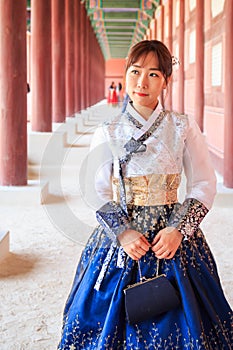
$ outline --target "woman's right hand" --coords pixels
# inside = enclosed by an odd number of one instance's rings
[[[126,253],[134,260],[138,260],[147,253],[148,250],[150,249],[151,245],[147,240],[144,235],[137,231],[131,229],[127,229],[118,236],[118,240]]]

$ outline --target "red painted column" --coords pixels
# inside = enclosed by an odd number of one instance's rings
[[[74,33],[74,94],[75,108],[75,112],[78,113],[81,109],[81,94],[80,89],[81,91],[80,72],[80,51],[81,53],[80,44],[80,20],[81,14],[80,16],[81,8],[81,4],[79,0],[75,0],[77,1],[74,1],[74,28],[75,26]]]
[[[154,14],[155,19],[154,28],[154,39],[157,40],[158,38],[158,20],[156,16],[156,11]]]
[[[225,127],[224,128],[224,184],[226,187],[233,188],[233,100],[232,96],[233,86],[233,47],[232,43],[233,31],[233,15],[232,17],[233,9],[233,0],[226,0],[225,6],[226,22],[225,33],[226,31],[225,56],[225,92],[224,97],[225,95],[224,103],[225,101],[224,118],[225,118],[224,123]]]
[[[184,22],[184,15],[185,7],[184,0],[180,0],[179,19],[180,17],[178,33],[179,53],[179,59],[181,63],[178,73],[178,90],[179,88],[178,97],[179,98],[178,105],[178,110],[180,113],[184,113],[184,31],[185,27]]]
[[[86,107],[86,80],[85,76],[86,72],[85,73],[86,51],[86,13],[85,4],[81,2],[80,9],[80,72],[79,70],[80,75],[79,80],[80,78],[80,96],[81,98],[80,109],[85,109]]]
[[[161,5],[161,41],[164,42],[164,21],[165,23],[164,18],[164,5]]]
[[[160,34],[160,39],[163,43],[164,41],[164,12],[165,12],[164,9],[164,5],[159,5],[161,6],[160,21],[160,23],[159,21],[161,27],[159,28],[161,29]],[[165,90],[163,90],[160,96],[160,99],[162,106],[165,106]]]
[[[53,122],[64,122],[66,115],[66,108],[65,103],[66,99],[65,82],[65,24],[65,0],[52,0],[52,116]]]
[[[105,94],[105,60],[100,47],[96,39],[96,43],[98,44],[99,60],[102,63],[101,67],[103,68],[100,70],[99,77],[99,93],[98,100],[102,100],[104,98]]]
[[[74,0],[65,0],[65,54],[66,76],[65,74],[66,82],[65,86],[66,88],[66,117],[70,117],[74,116],[75,109],[74,92]]]
[[[89,88],[89,105],[93,105],[96,101],[96,92],[94,88],[93,90],[93,79],[96,83],[97,81],[96,76],[96,72],[95,67],[93,63],[93,48],[95,51],[95,44],[93,35],[93,31],[91,27],[90,26],[90,31],[89,50],[89,57],[90,71],[90,75],[91,79],[89,79],[88,90]],[[96,51],[96,56],[98,59],[98,55]],[[100,65],[100,62],[99,63]],[[97,84],[98,86],[98,83]]]
[[[85,108],[89,107],[90,105],[90,69],[91,71],[90,66],[90,28],[91,26],[89,18],[86,13],[86,52],[85,57],[86,55],[85,66],[85,81],[86,89],[85,104]],[[99,64],[98,62],[97,64]]]
[[[150,23],[151,35],[151,40],[154,40],[155,38],[155,20],[153,17]]]
[[[196,71],[195,82],[195,118],[202,132],[203,130],[203,125],[204,103],[204,0],[197,0],[196,5],[196,62],[195,67]]]
[[[173,40],[173,2],[172,0],[168,0],[168,39],[168,48],[171,53],[172,55],[173,53],[173,44],[172,46]],[[171,110],[172,110],[172,78],[171,80],[168,87],[168,93],[166,103],[168,109]]]
[[[26,0],[0,0],[0,104],[1,108],[0,119],[0,185],[7,186],[19,186],[27,184],[27,101],[26,97],[27,93],[26,51]]]
[[[91,48],[90,55],[90,63],[92,68],[91,77],[94,76],[94,78],[90,80],[91,102],[92,105],[100,101],[104,98],[104,87],[105,67],[105,63],[101,49],[95,35],[93,31],[92,32],[92,43],[90,47]],[[95,64],[95,62],[98,62],[98,65]]]
[[[31,3],[31,90],[32,106],[31,127],[33,131],[44,132],[50,132],[52,129],[52,79],[51,56],[51,0],[32,0]]]

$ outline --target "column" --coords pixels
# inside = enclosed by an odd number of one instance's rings
[[[90,62],[90,36],[91,24],[88,16],[86,15],[85,19],[86,19],[86,42],[86,49],[85,58],[86,56],[85,65],[85,84],[86,88],[85,95],[85,108],[89,107],[90,105],[90,80],[93,79],[93,78],[90,73],[91,69]],[[99,64],[99,63],[100,62],[96,63]]]
[[[92,104],[93,104],[100,101],[100,100],[104,99],[105,93],[105,61],[101,48],[93,30],[92,31],[92,41],[93,43],[90,48],[90,66],[92,67],[92,71],[91,76],[91,78],[93,73],[94,78],[90,80],[92,94]],[[98,65],[95,63],[98,62]]]
[[[225,101],[224,118],[225,118],[224,123],[225,127],[224,128],[224,184],[226,187],[233,188],[233,125],[233,101],[232,97],[233,85],[233,47],[232,43],[233,31],[233,15],[232,17],[233,9],[233,0],[226,0],[225,4],[226,24],[225,30],[226,34],[226,41],[225,46],[226,50],[225,55],[225,94],[224,103]]]
[[[173,0],[168,0],[168,39],[167,37],[168,44],[168,48],[171,53],[172,55],[173,53],[173,25],[172,27],[173,21]],[[171,110],[172,110],[172,78],[169,84],[167,96],[166,103],[168,109]]]
[[[65,30],[64,26],[65,20],[65,0],[52,0],[52,116],[53,122],[65,122],[66,113],[65,100],[66,100],[65,93]]]
[[[157,22],[156,39],[162,41],[163,41],[164,37],[164,5],[160,5],[157,9],[155,14]]]
[[[146,33],[147,40],[151,40],[151,29],[149,28],[147,28]]]
[[[7,186],[19,186],[27,184],[27,102],[26,98],[27,92],[26,52],[26,0],[0,0],[0,104],[1,108],[0,121],[0,185]]]
[[[95,39],[98,52],[99,60],[100,63],[101,61],[100,71],[99,69],[97,73],[98,75],[98,86],[99,86],[97,98],[98,98],[98,101],[103,99],[105,95],[105,60],[102,52],[98,42],[97,39]]]
[[[51,0],[32,0],[31,3],[31,92],[32,106],[31,125],[32,131],[45,132],[50,132],[52,129],[52,85],[51,50]]]
[[[66,65],[65,73],[65,77],[66,81],[65,85],[66,91],[66,116],[69,117],[75,116],[74,115],[75,110],[74,105],[74,62],[74,18],[74,0],[65,0],[65,67]]]
[[[196,3],[196,62],[195,67],[196,71],[195,78],[195,118],[202,132],[203,130],[203,125],[204,103],[204,0],[197,0]]]
[[[157,40],[158,36],[158,20],[156,16],[156,10],[154,13],[154,20],[155,18],[154,27],[154,39]]]
[[[74,3],[74,28],[75,26],[74,33],[74,94],[75,108],[75,112],[78,113],[81,109],[81,95],[80,89],[81,91],[80,72],[80,51],[81,53],[80,46],[80,12],[81,4],[79,0],[75,0]]]
[[[80,75],[79,80],[80,78],[80,93],[81,101],[80,105],[81,109],[85,109],[86,107],[86,84],[85,73],[86,75],[85,69],[85,65],[86,59],[85,55],[86,51],[86,39],[85,41],[86,35],[86,15],[85,4],[81,2],[80,9],[80,59],[80,69],[79,71]]]
[[[180,0],[180,4],[179,13],[180,22],[178,32],[179,53],[179,59],[181,63],[178,73],[178,91],[179,89],[178,96],[179,99],[178,104],[178,110],[180,113],[184,113],[184,28],[184,13],[185,7],[184,0]]]
[[[89,52],[89,56],[90,72],[90,77],[88,86],[90,99],[89,101],[89,105],[93,105],[96,101],[96,95],[98,87],[98,81],[97,81],[95,65],[93,61],[93,54],[96,49],[95,44],[93,30],[94,29],[90,28],[90,33]],[[96,58],[98,58],[98,53],[96,50]],[[98,59],[98,65],[101,65],[101,61],[100,63]],[[96,84],[96,88],[94,88],[94,81]]]
[[[151,35],[151,40],[155,40],[155,19],[153,18],[150,23]]]
[[[158,24],[157,25],[157,40],[164,41],[164,6],[162,3],[158,8],[156,12],[156,16]],[[163,107],[164,107],[165,99],[165,94],[164,90],[163,90],[160,95],[160,101]]]

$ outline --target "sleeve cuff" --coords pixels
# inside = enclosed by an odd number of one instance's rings
[[[131,228],[127,215],[120,205],[113,201],[110,201],[104,205],[98,210],[96,212],[96,216],[97,220],[111,239],[113,241],[118,243],[117,237],[124,231],[130,228]]]
[[[209,210],[204,206],[204,204],[193,198],[190,198],[185,200],[183,204],[176,210],[172,214],[169,220],[168,226],[174,227],[178,229],[180,233],[184,236],[184,239],[188,239],[193,236],[194,233],[198,230],[199,226]]]

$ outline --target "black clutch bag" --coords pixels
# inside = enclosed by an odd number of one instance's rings
[[[110,236],[114,236],[114,240],[121,232],[130,227],[127,212],[121,207],[122,206],[114,201],[109,201],[98,210],[96,212],[96,216],[97,220],[99,223],[105,230]]]
[[[132,324],[147,320],[162,314],[171,310],[179,306],[180,304],[180,299],[178,293],[174,287],[165,275],[157,275],[155,277],[148,279],[141,277],[140,265],[138,265],[140,274],[140,282],[134,284],[129,286],[124,290],[125,296],[125,306],[126,316],[129,324]]]

